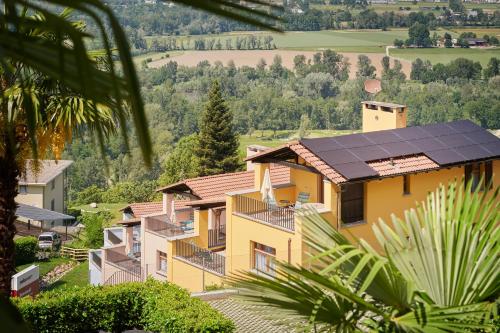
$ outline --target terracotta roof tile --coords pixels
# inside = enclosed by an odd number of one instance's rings
[[[311,152],[305,147],[299,143],[290,145],[290,149],[295,152],[299,156],[303,158],[303,159],[331,181],[337,184],[345,182],[347,180],[343,176],[333,169]]]
[[[421,153],[420,155],[411,156],[388,159],[372,162],[366,163],[377,172],[381,176],[388,176],[401,174],[410,173],[418,171],[423,171],[437,169],[439,168],[439,165]]]
[[[229,173],[210,176],[187,179],[181,182],[164,187],[159,190],[173,189],[177,186],[184,185],[190,188],[194,195],[198,196],[201,199],[209,199],[222,197],[227,193],[233,191],[245,189],[250,189],[254,187],[254,171],[245,171],[243,172]],[[290,181],[290,171],[288,167],[277,165],[271,165],[271,180],[275,185],[287,183]]]
[[[129,207],[133,214],[136,218],[139,218],[143,216],[162,212],[163,208],[162,202],[143,202],[141,203],[133,203],[124,208],[125,209]]]

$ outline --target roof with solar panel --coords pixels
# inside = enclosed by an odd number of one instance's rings
[[[324,138],[305,139],[252,156],[248,159],[258,162],[271,161],[275,159],[287,159],[292,157],[291,153],[300,152],[299,156],[303,155],[316,164],[304,159],[319,171],[329,169],[334,176],[324,175],[336,183],[340,183],[436,169],[464,164],[479,161],[495,159],[500,156],[500,139],[488,131],[468,120],[462,120],[453,122],[401,128]]]

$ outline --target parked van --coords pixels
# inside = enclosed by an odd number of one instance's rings
[[[38,245],[40,249],[49,249],[56,250],[60,248],[61,244],[61,238],[59,234],[55,232],[44,232],[38,236]]]

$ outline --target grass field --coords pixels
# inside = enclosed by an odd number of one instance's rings
[[[110,225],[111,225],[118,221],[122,220],[122,214],[119,210],[123,208],[128,205],[126,204],[128,203],[98,203],[96,208],[92,208],[88,205],[73,206],[71,209],[78,209],[82,211],[82,212],[95,213],[102,211],[108,211],[113,215],[113,219],[110,221]]]
[[[88,271],[88,261],[83,262],[77,265],[77,266],[67,273],[59,280],[53,283],[49,288],[49,290],[59,289],[64,288],[76,286],[84,286],[89,283],[88,276],[89,272]]]
[[[492,57],[500,58],[500,48],[492,49],[463,49],[455,48],[451,49],[439,48],[434,48],[430,49],[390,49],[390,55],[399,58],[412,61],[419,57],[423,60],[428,60],[432,63],[447,63],[457,58],[461,57],[480,62],[484,67]]]
[[[52,270],[57,266],[68,262],[70,261],[70,259],[62,257],[55,257],[53,258],[48,259],[50,260],[42,261],[37,261],[35,262],[22,265],[16,266],[16,271],[20,271],[32,265],[36,265],[39,266],[39,270],[40,276],[44,276],[45,275]]]
[[[276,34],[264,32],[251,32],[254,34],[263,36],[272,35],[274,39],[273,41],[278,49],[303,50],[313,50],[330,48],[340,52],[376,53],[385,52],[385,45],[391,45],[395,38],[403,39],[407,37],[407,29],[395,29],[390,31],[372,30],[355,31],[345,30],[329,30],[305,32],[289,32],[282,34]],[[234,48],[236,38],[250,34],[248,33],[230,33],[214,35],[186,36],[176,37],[179,45],[182,40],[187,48],[187,41],[190,40],[190,47],[192,48],[194,44],[194,40],[198,38],[211,38],[220,39],[224,48],[226,39],[232,39]],[[169,37],[156,36],[152,37],[147,37],[149,44],[154,39],[170,38]],[[141,57],[145,58],[149,56],[142,55]]]

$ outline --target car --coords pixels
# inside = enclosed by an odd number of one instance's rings
[[[59,234],[55,232],[44,232],[38,236],[38,245],[40,249],[49,250],[58,250],[61,245],[61,238]]]

